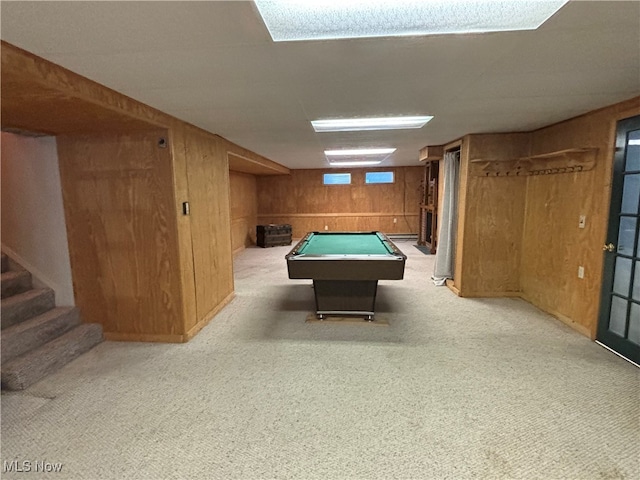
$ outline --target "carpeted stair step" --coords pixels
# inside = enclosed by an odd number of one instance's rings
[[[1,380],[2,388],[9,390],[22,390],[50,374],[58,370],[66,364],[92,348],[103,340],[102,326],[98,324],[81,324],[68,332],[36,349],[22,355],[2,365]]]
[[[17,294],[7,298],[3,298],[0,302],[1,328],[4,329],[18,323],[43,313],[55,307],[54,291],[48,288],[44,289],[33,289],[23,293]]]
[[[9,327],[2,331],[1,340],[1,360],[2,364],[27,352],[39,347],[56,338],[80,324],[79,311],[73,307],[57,307],[37,316]]]
[[[9,271],[3,272],[0,276],[1,293],[0,297],[5,298],[32,289],[31,274],[25,270],[18,270],[14,271]]]
[[[1,268],[1,272],[3,273],[9,270],[8,257],[6,254],[2,253],[1,254],[1,262],[0,264]]]

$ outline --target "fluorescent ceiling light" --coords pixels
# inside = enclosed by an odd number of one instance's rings
[[[640,145],[640,139],[632,140],[634,139],[630,140],[629,139],[628,145],[631,145],[636,146]]]
[[[406,36],[491,32],[500,31],[535,30],[566,4],[568,0],[410,0],[397,1],[387,0],[315,0],[311,1],[279,0],[254,0],[273,41],[321,40],[346,38]]]
[[[401,116],[397,117],[381,117],[359,118],[337,119],[323,119],[310,121],[316,132],[356,131],[367,130],[407,129],[418,128],[422,127],[434,117],[432,116]]]
[[[328,163],[332,166],[361,166],[376,165],[380,164],[383,160],[377,161],[363,160],[361,161],[331,161]]]
[[[382,155],[388,155],[394,152],[397,148],[370,148],[368,149],[351,149],[329,150],[325,150],[324,152],[326,156],[369,156],[373,155],[377,156]]]
[[[396,148],[361,148],[357,149],[324,150],[324,153],[331,166],[357,166],[376,165],[381,163],[391,154],[396,151]]]

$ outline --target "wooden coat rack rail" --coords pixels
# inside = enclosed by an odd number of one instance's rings
[[[503,177],[514,176],[543,175],[580,172],[591,170],[595,165],[598,148],[573,148],[548,153],[508,160],[496,159],[471,159],[471,173],[475,176],[496,176]]]

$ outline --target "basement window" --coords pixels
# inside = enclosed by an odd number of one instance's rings
[[[323,181],[324,185],[342,185],[351,184],[351,173],[328,173],[323,175]]]
[[[374,172],[365,172],[365,184],[379,184],[394,183],[394,171],[385,171],[381,172],[378,171]]]

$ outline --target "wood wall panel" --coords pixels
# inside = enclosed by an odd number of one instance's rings
[[[232,248],[234,253],[238,252],[243,249],[256,243],[256,225],[258,224],[257,215],[257,185],[256,176],[248,174],[230,171],[230,199]]]
[[[335,215],[315,215],[311,214],[305,215],[262,215],[258,216],[258,224],[292,224],[292,238],[300,238],[310,231],[324,231],[326,225],[328,231],[381,231],[385,233],[417,233],[419,214],[404,214],[400,213],[393,215],[372,213],[356,215],[347,214]],[[395,217],[397,222],[392,222]]]
[[[191,230],[196,300],[196,318],[188,320],[187,329],[191,330],[197,323],[208,321],[215,310],[233,294],[233,278],[229,192],[229,173],[226,149],[224,143],[214,136],[194,127],[186,126],[184,130],[184,140],[189,192]]]
[[[464,140],[461,158],[461,171],[459,239],[455,283],[462,296],[482,296],[519,291],[519,272],[523,226],[526,178],[518,177],[511,179],[475,176],[470,174],[472,159],[483,158],[502,159],[506,160],[526,155],[529,150],[528,134],[506,134],[468,135]]]
[[[169,150],[158,148],[157,141],[166,131],[143,134],[91,136],[60,136],[57,141],[75,296],[84,321],[102,324],[107,335],[112,334],[139,336],[145,335],[152,340],[179,340],[183,332],[180,280],[171,267],[177,263],[178,250],[175,217],[173,213],[172,162]]]
[[[70,250],[79,249],[75,254],[74,281],[80,290],[76,295],[77,303],[91,309],[85,320],[103,323],[107,337],[118,340],[187,341],[233,297],[228,165],[227,152],[233,153],[235,170],[259,171],[263,175],[288,173],[288,169],[225,139],[188,124],[19,48],[1,41],[2,80],[1,101],[3,129],[62,136],[60,154],[67,160],[60,168],[65,189],[65,208],[70,228]],[[138,164],[148,153],[145,149],[158,132],[169,141],[158,157],[163,161],[149,169]],[[95,191],[88,188],[83,167],[97,180]],[[182,213],[183,202],[191,202],[193,215],[187,216]],[[94,209],[90,215],[80,208],[85,200]],[[155,242],[161,246],[145,251],[136,250],[142,245],[152,247]],[[154,266],[151,258],[161,254],[163,261]],[[166,270],[171,271],[171,280],[166,280]],[[139,290],[144,280],[146,292]],[[120,149],[117,144],[121,138],[124,143]]]
[[[188,340],[192,335],[194,323],[197,319],[196,294],[194,271],[194,261],[192,244],[191,217],[183,213],[183,203],[190,201],[187,168],[185,124],[177,122],[170,131],[169,144],[173,158],[174,212],[177,223],[177,240],[179,247],[179,262],[176,267],[181,279],[183,302],[183,315],[181,322],[184,326],[183,328],[187,336],[182,340]]]
[[[466,216],[467,210],[466,206],[468,202],[473,202],[474,200],[468,193],[467,188],[467,184],[469,165],[468,138],[467,136],[460,141],[460,149],[458,195],[456,239],[454,262],[454,274],[453,283],[459,293],[465,280],[462,268],[464,264],[464,260],[466,231]],[[443,245],[439,243],[441,249]]]
[[[352,173],[352,185],[323,185],[323,174],[338,171],[321,169],[305,170],[293,170],[290,175],[282,176],[258,177],[257,183],[258,197],[258,223],[288,223],[292,225],[294,238],[299,238],[309,231],[322,230],[327,226],[329,230],[380,230],[386,233],[408,233],[417,234],[420,196],[421,192],[420,186],[423,176],[423,166],[386,168],[339,170]],[[395,180],[394,184],[365,185],[364,180],[365,171],[388,171],[394,171]]]
[[[526,178],[518,178],[509,180],[508,184],[497,178],[469,177],[468,188],[475,193],[473,202],[468,202],[466,206],[467,223],[465,228],[464,261],[462,268],[461,296],[484,296],[490,293],[519,292],[519,267],[521,255],[521,247]]]
[[[228,150],[229,167],[231,171],[256,175],[280,175],[290,173],[289,169],[272,161],[241,148],[225,140]],[[251,157],[247,155],[252,154]]]
[[[595,339],[598,319],[603,262],[602,246],[605,242],[609,214],[611,179],[615,137],[615,127],[618,120],[640,114],[640,97],[531,133],[531,154],[535,155],[563,149],[591,147],[598,149],[595,168],[585,172],[528,177],[521,275],[523,296],[539,307],[557,316],[578,330]],[[578,229],[579,215],[587,215],[586,228]],[[585,279],[578,279],[577,273],[579,265],[585,266]]]
[[[0,42],[2,63],[1,88],[2,127],[52,134],[67,134],[117,132],[147,131],[158,126],[168,127],[172,117],[68,70],[3,41]]]
[[[461,296],[519,295],[540,308],[552,314],[582,333],[594,339],[598,320],[603,261],[602,246],[605,242],[608,220],[616,121],[640,114],[640,98],[635,98],[534,132],[467,136],[462,140],[460,203],[454,289]],[[500,161],[551,153],[569,149],[597,149],[596,165],[591,171],[525,176],[493,177],[479,176],[473,169],[473,160]],[[579,215],[587,215],[586,229],[578,229]],[[585,279],[577,278],[578,266],[585,267]]]

